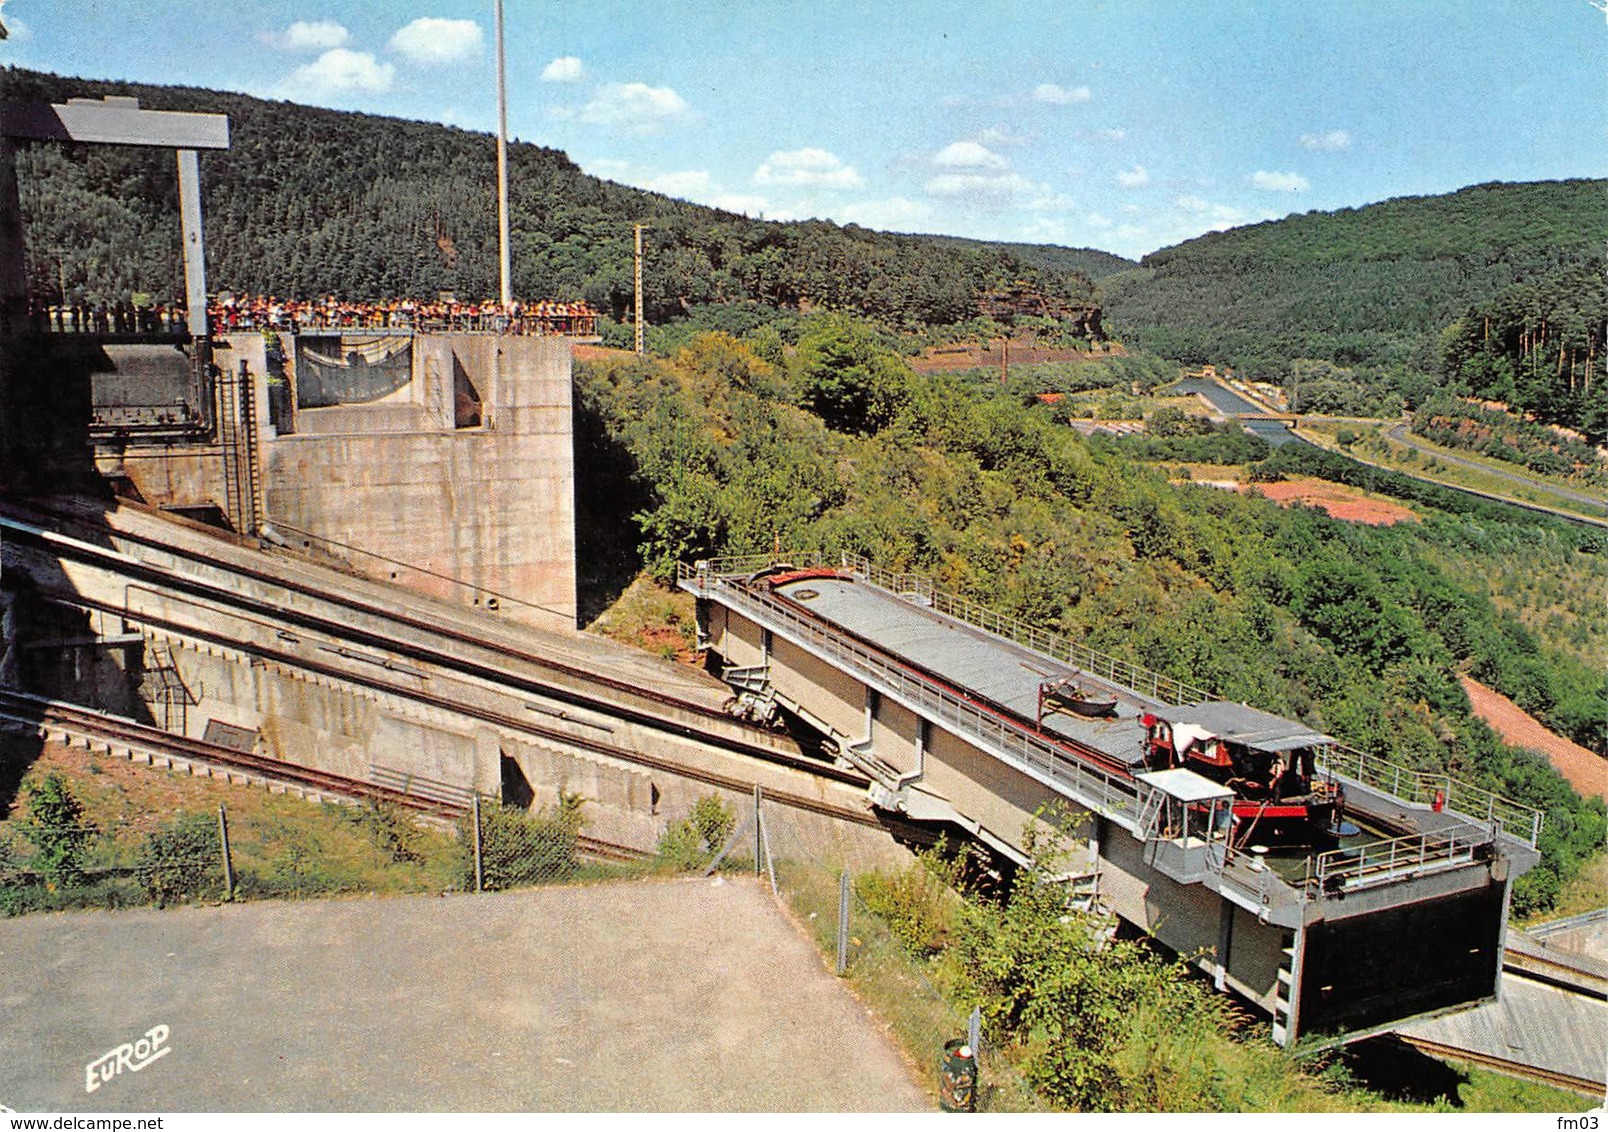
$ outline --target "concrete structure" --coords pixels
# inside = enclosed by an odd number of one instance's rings
[[[868,774],[873,805],[913,820],[960,828],[1007,859],[1027,862],[1030,831],[1053,805],[1070,812],[1087,852],[1087,880],[1106,905],[1268,1012],[1281,1045],[1307,1035],[1354,1037],[1497,995],[1509,882],[1534,861],[1539,815],[1468,786],[1367,760],[1300,726],[1239,705],[1202,704],[1204,693],[938,593],[922,578],[886,574],[859,560],[842,569],[776,573],[768,558],[704,563],[683,573],[681,584],[699,598],[701,632],[729,682],[757,703],[775,703],[823,732],[845,761]],[[1327,851],[1270,852],[1223,835],[1230,791],[1187,769],[1147,773],[1143,717],[1184,711],[1219,724],[1261,730],[1280,751],[1318,751],[1322,776],[1345,787],[1347,816],[1372,828]],[[1093,697],[1117,702],[1108,718],[1042,714],[1041,688],[1060,679],[1077,680]]]
[[[212,342],[217,372],[198,386],[187,355],[177,345],[97,345],[58,338],[57,349],[93,347],[77,368],[89,395],[94,467],[125,497],[305,550],[359,573],[548,629],[573,630],[576,622],[574,504],[570,346],[567,339],[466,334],[294,335],[235,334]],[[345,356],[378,343],[404,362],[398,386],[373,399],[304,406],[298,363],[307,365],[309,339]],[[205,411],[172,411],[206,399]]]
[[[770,800],[827,824],[849,821],[857,836],[893,847],[863,803],[863,779],[813,774],[788,738],[733,719],[722,710],[728,695],[722,685],[697,671],[602,639],[543,631],[486,610],[431,598],[239,543],[213,530],[127,504],[105,511],[24,519],[14,504],[0,518],[0,674],[25,691],[125,712],[139,721],[200,740],[219,727],[246,739],[255,753],[381,785],[408,784],[465,800],[472,791],[538,807],[552,804],[561,792],[581,793],[590,837],[646,851],[702,797],[715,792],[742,803],[759,783]]]

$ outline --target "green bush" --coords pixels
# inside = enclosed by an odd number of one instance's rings
[[[97,831],[85,819],[83,807],[61,775],[53,772],[30,790],[26,803],[28,822],[24,827],[25,834],[38,850],[29,864],[49,883],[62,887],[71,887],[83,883],[85,861],[89,846]]]
[[[703,869],[730,837],[736,823],[736,812],[716,794],[710,794],[699,798],[686,818],[668,829],[657,846],[658,859],[665,866],[684,871]]]
[[[482,806],[480,832],[483,888],[490,891],[570,879],[578,869],[577,844],[583,821],[581,810],[583,800],[578,794],[562,793],[558,805],[533,814],[517,808],[500,805]],[[473,813],[467,814],[459,820],[460,880],[464,888],[472,889],[475,882]]]
[[[958,863],[944,860],[942,841],[904,869],[895,873],[869,872],[856,878],[855,889],[870,910],[885,921],[891,933],[907,951],[920,958],[930,957],[942,951],[954,926],[956,899],[951,891],[958,878]]]
[[[372,842],[393,864],[420,863],[425,859],[420,847],[421,831],[395,803],[370,799],[367,805],[341,809],[340,813],[366,833]]]
[[[150,833],[141,848],[135,865],[148,897],[160,906],[191,898],[221,896],[223,884],[220,840],[216,818],[205,814],[180,814],[168,825]]]

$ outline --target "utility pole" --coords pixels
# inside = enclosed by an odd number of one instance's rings
[[[635,352],[640,357],[645,354],[643,315],[643,288],[642,283],[643,241],[642,236],[645,226],[639,223],[634,226],[635,238],[634,269],[635,299],[634,311],[635,333]]]
[[[508,198],[507,151],[507,121],[503,5],[502,0],[495,0],[497,88],[499,125],[497,144],[501,304],[506,314],[512,302],[509,205]]]

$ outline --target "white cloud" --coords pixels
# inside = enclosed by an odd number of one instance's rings
[[[1031,95],[1032,101],[1055,105],[1068,105],[1088,102],[1093,96],[1088,86],[1080,86],[1073,88],[1065,88],[1053,83],[1044,83],[1036,86]]]
[[[334,20],[305,21],[298,20],[289,25],[280,38],[284,47],[291,50],[326,50],[343,46],[348,42],[349,32],[344,26]]]
[[[379,63],[372,53],[355,52],[345,48],[334,48],[323,53],[317,60],[298,69],[280,85],[281,92],[288,98],[320,98],[349,93],[382,93],[391,90],[395,69],[391,63]]]
[[[1250,180],[1255,187],[1265,191],[1288,192],[1299,192],[1311,187],[1304,177],[1292,172],[1272,172],[1260,170],[1251,175]]]
[[[579,118],[583,123],[642,134],[655,132],[671,122],[685,117],[689,111],[688,104],[670,87],[652,87],[639,82],[621,84],[608,84],[598,87],[592,99],[580,112]]]
[[[1350,147],[1352,139],[1350,132],[1341,128],[1323,133],[1302,135],[1299,142],[1306,149],[1332,152],[1344,150]]]
[[[861,187],[864,182],[856,170],[828,151],[810,146],[793,151],[775,152],[752,174],[755,184],[834,189],[849,189]]]
[[[868,228],[896,231],[907,231],[915,229],[931,220],[934,209],[927,203],[899,196],[879,200],[863,201],[845,206],[836,211],[839,219],[846,223],[855,223]]]
[[[562,56],[554,59],[546,65],[540,76],[541,81],[563,83],[577,82],[585,77],[586,71],[583,63],[579,58],[572,56]]]
[[[616,181],[623,181],[629,178],[633,167],[628,161],[612,158],[597,158],[595,159],[585,159],[580,162],[584,170],[595,176]]]
[[[1125,141],[1127,137],[1126,130],[1121,128],[1104,128],[1096,131],[1094,136],[1099,140],[1114,143],[1120,143]]]
[[[710,174],[703,170],[690,170],[659,174],[651,177],[641,184],[644,188],[670,196],[685,199],[690,199],[703,196],[711,190],[713,183]]]
[[[942,168],[980,170],[1004,170],[1008,162],[1002,157],[975,141],[957,141],[945,147],[934,158],[935,163]]]
[[[977,203],[996,203],[1024,196],[1039,190],[1038,186],[1018,173],[996,172],[961,172],[941,174],[927,181],[924,187],[929,194],[941,197],[967,199]]]
[[[976,139],[985,146],[995,145],[1016,146],[1024,145],[1033,139],[1028,135],[1015,132],[1007,127],[995,126],[986,128],[978,132]]]
[[[1119,185],[1125,188],[1138,188],[1148,185],[1150,180],[1148,172],[1142,165],[1137,164],[1127,171],[1120,171],[1115,175],[1115,179]]]
[[[1191,224],[1204,220],[1210,225],[1211,230],[1222,230],[1244,223],[1248,218],[1244,212],[1230,206],[1215,204],[1197,195],[1190,194],[1177,197],[1174,201],[1175,207],[1192,219]]]
[[[774,208],[764,196],[724,193],[716,193],[706,203],[715,208],[730,212],[752,217],[764,217],[775,220],[793,219],[792,213]]]
[[[1102,231],[1108,230],[1113,227],[1113,221],[1098,212],[1089,212],[1085,217],[1085,223],[1091,228]]]
[[[475,20],[456,20],[433,17],[424,17],[415,20],[397,31],[390,40],[389,47],[415,63],[442,64],[466,61],[478,57],[483,49],[483,31]]]
[[[4,15],[3,22],[8,34],[8,42],[12,45],[28,42],[33,38],[31,29],[27,23],[13,15]]]

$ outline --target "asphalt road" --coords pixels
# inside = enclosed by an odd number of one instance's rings
[[[22,1111],[185,1112],[280,1111],[929,1111],[934,1107],[911,1066],[771,899],[753,881],[700,878],[484,895],[257,903],[223,907],[27,916],[0,924],[0,1104]]]
[[[1535,480],[1515,472],[1511,472],[1423,445],[1411,437],[1406,425],[1396,425],[1385,433],[1389,438],[1443,462],[1459,465],[1494,475],[1516,485],[1529,487],[1544,486],[1546,490],[1556,495],[1586,506],[1596,511],[1602,511],[1608,505],[1603,498],[1555,485],[1549,481]]]

